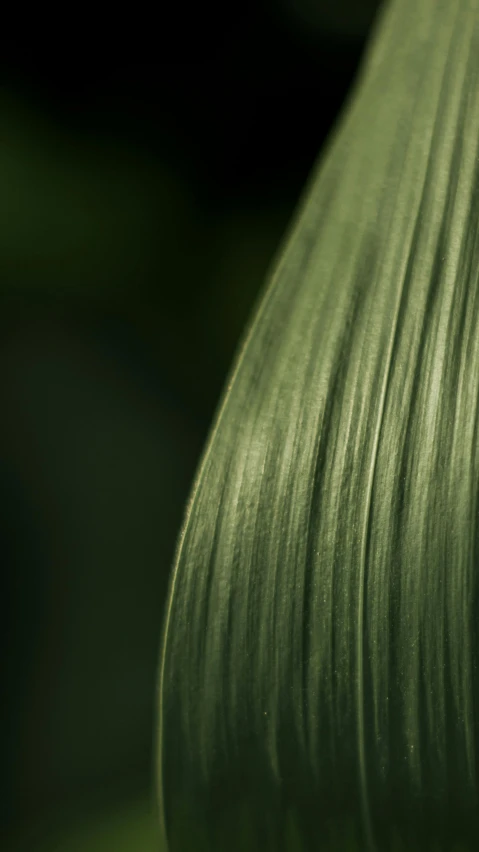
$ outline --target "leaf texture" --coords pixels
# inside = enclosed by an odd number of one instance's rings
[[[231,850],[455,849],[479,849],[477,805],[478,641],[477,567],[479,336],[479,0],[395,0],[382,10],[354,90],[311,180],[238,355],[201,463],[178,546],[166,618],[160,677],[159,766],[162,824],[171,852]]]

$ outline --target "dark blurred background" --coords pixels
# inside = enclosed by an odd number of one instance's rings
[[[237,343],[313,164],[351,85],[378,2],[374,0],[258,0],[252,5],[184,5],[146,20],[135,8],[121,21],[116,10],[100,26],[98,10],[47,20],[42,9],[37,18],[7,28],[0,41],[0,541],[3,648],[1,833],[13,850],[148,850],[157,848],[153,790],[156,674],[164,604],[175,543],[195,468]]]

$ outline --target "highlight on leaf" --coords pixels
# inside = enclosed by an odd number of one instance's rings
[[[474,850],[479,848],[477,797],[478,653],[479,303],[479,0],[393,0],[381,12],[354,91],[312,178],[295,223],[276,264],[239,353],[201,462],[180,538],[171,584],[160,667],[158,758],[161,827],[170,852],[261,849],[267,852],[326,850]]]

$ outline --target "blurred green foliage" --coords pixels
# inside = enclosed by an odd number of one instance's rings
[[[20,88],[0,86],[0,525],[1,595],[6,663],[2,753],[5,794],[0,818],[4,832],[19,852],[66,850],[157,850],[156,817],[151,807],[157,664],[163,607],[175,542],[198,457],[238,341],[295,206],[309,164],[293,162],[305,146],[294,120],[284,120],[282,109],[294,100],[293,117],[302,112],[288,80],[295,70],[301,96],[304,76],[297,60],[304,48],[277,30],[265,45],[260,30],[251,32],[251,56],[260,56],[266,72],[260,87],[259,68],[244,87],[245,49],[239,37],[241,85],[222,79],[220,60],[195,82],[196,68],[168,67],[165,75],[183,74],[186,83],[161,85],[154,109],[165,121],[165,149],[139,140],[149,129],[122,131],[106,116],[66,118],[45,100],[20,94]],[[219,160],[217,184],[228,167],[236,187],[247,173],[249,190],[242,198],[212,191],[207,172]],[[328,127],[337,103],[328,77],[328,94],[314,114]],[[134,102],[142,96],[126,68],[117,88]],[[345,87],[350,66],[340,75],[344,52],[333,67]],[[262,167],[268,175],[268,191],[256,190]],[[262,25],[273,32],[274,11],[267,9]],[[317,55],[325,68],[334,55],[323,47]],[[137,120],[125,111],[119,124],[133,125]],[[306,147],[314,157],[318,142],[315,134]],[[35,50],[49,53],[39,33]],[[35,84],[41,69],[33,51]],[[56,83],[61,87],[61,61],[57,61]],[[167,115],[161,92],[174,108]],[[107,94],[99,111],[111,108]],[[209,79],[215,91],[202,91]],[[244,39],[252,30],[244,20]]]
[[[56,824],[40,823],[32,829],[23,832],[13,841],[10,852],[29,852],[33,849],[37,852],[134,852],[164,852],[159,844],[157,820],[153,806],[147,798],[124,803],[120,806],[106,808],[96,813],[77,813],[69,817],[60,817]]]
[[[3,89],[0,98],[0,307],[2,346],[0,361],[0,496],[6,644],[8,648],[5,742],[7,795],[2,818],[9,833],[23,824],[25,852],[54,849],[147,849],[152,828],[150,812],[140,808],[92,821],[77,814],[103,788],[106,798],[151,790],[156,671],[164,601],[175,540],[198,455],[237,341],[290,215],[290,201],[226,208],[206,204],[175,168],[114,138],[69,130],[36,107]],[[72,811],[68,826],[58,814]],[[137,835],[143,847],[127,839]]]

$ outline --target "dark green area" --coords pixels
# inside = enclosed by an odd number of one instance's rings
[[[24,852],[155,849],[156,815],[152,802],[156,679],[163,608],[175,543],[193,474],[239,337],[283,235],[316,153],[339,107],[357,63],[361,45],[320,44],[283,21],[281,39],[271,37],[264,64],[258,61],[267,21],[251,33],[255,64],[245,76],[237,46],[234,61],[168,68],[160,82],[117,69],[118,84],[106,84],[107,74],[78,90],[58,72],[50,78],[38,59],[32,72],[14,67],[0,91],[0,546],[5,700],[2,704],[2,829],[15,848]],[[228,95],[221,87],[222,74],[229,83]]]

